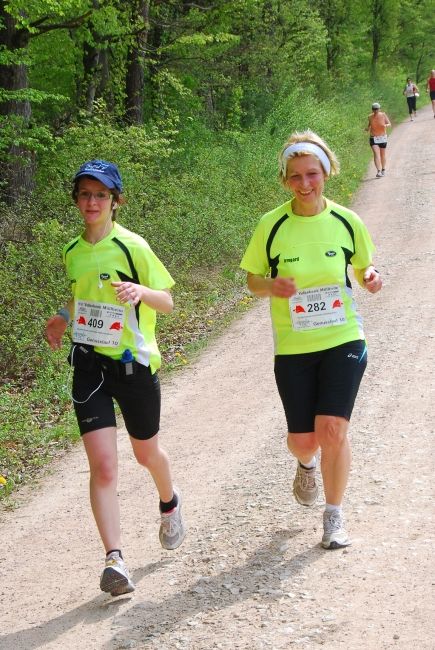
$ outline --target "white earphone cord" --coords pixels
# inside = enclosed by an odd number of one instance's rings
[[[70,384],[73,367],[73,357],[76,344],[73,344],[71,351],[71,363],[67,379],[67,384],[62,387],[63,389],[71,399],[75,403],[79,404],[83,404],[87,402],[100,388],[104,382],[104,375],[101,369],[101,374],[102,380],[96,389],[92,391],[86,400],[82,401],[75,400],[70,391],[68,385]]]

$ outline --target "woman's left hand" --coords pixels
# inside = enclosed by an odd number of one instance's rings
[[[140,302],[141,298],[141,285],[138,285],[131,282],[112,282],[111,285],[117,288],[115,290],[116,299],[123,305],[127,303],[134,307]]]
[[[367,288],[369,292],[373,294],[378,292],[382,287],[383,282],[379,272],[375,270],[372,265],[365,270],[363,278],[365,287]]]

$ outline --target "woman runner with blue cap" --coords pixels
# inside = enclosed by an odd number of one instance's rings
[[[156,372],[162,363],[155,336],[156,312],[171,314],[173,303],[170,288],[174,283],[170,275],[144,239],[116,223],[117,208],[125,202],[122,192],[122,181],[116,164],[94,159],[81,166],[74,179],[72,197],[84,221],[83,233],[67,244],[63,250],[63,258],[71,284],[73,296],[61,310],[46,322],[46,337],[53,350],[62,348],[62,337],[71,323],[73,341],[69,361],[74,370],[72,397],[90,468],[90,497],[92,509],[106,553],[105,565],[100,580],[100,589],[115,596],[135,591],[122,555],[120,533],[120,514],[117,493],[118,464],[116,419],[113,399],[119,404],[137,462],[149,470],[159,493],[161,520],[159,536],[163,549],[177,549],[185,537],[185,528],[181,514],[181,492],[173,486],[168,456],[159,444],[160,386]]]

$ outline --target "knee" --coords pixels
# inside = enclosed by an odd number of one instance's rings
[[[335,448],[339,447],[347,437],[347,421],[342,418],[331,416],[324,416],[316,431],[320,446],[323,447]]]
[[[111,459],[102,459],[96,466],[91,468],[91,480],[100,487],[106,487],[113,483],[117,481],[117,463],[112,461]]]
[[[309,455],[313,455],[317,452],[319,445],[316,435],[315,436],[314,432],[311,434],[293,434],[289,433],[287,439],[287,446],[290,452],[297,457]]]
[[[137,449],[134,450],[135,457],[138,463],[142,466],[148,469],[152,469],[155,466],[158,455],[158,450],[154,449],[149,449],[145,448]]]

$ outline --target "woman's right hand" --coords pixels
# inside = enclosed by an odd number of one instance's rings
[[[61,315],[57,314],[46,321],[46,329],[45,333],[47,341],[54,351],[55,350],[62,349],[62,338],[67,328],[67,322]]]
[[[273,279],[272,290],[272,295],[279,298],[290,298],[297,293],[297,288],[295,282],[293,278],[286,278],[279,276]]]

